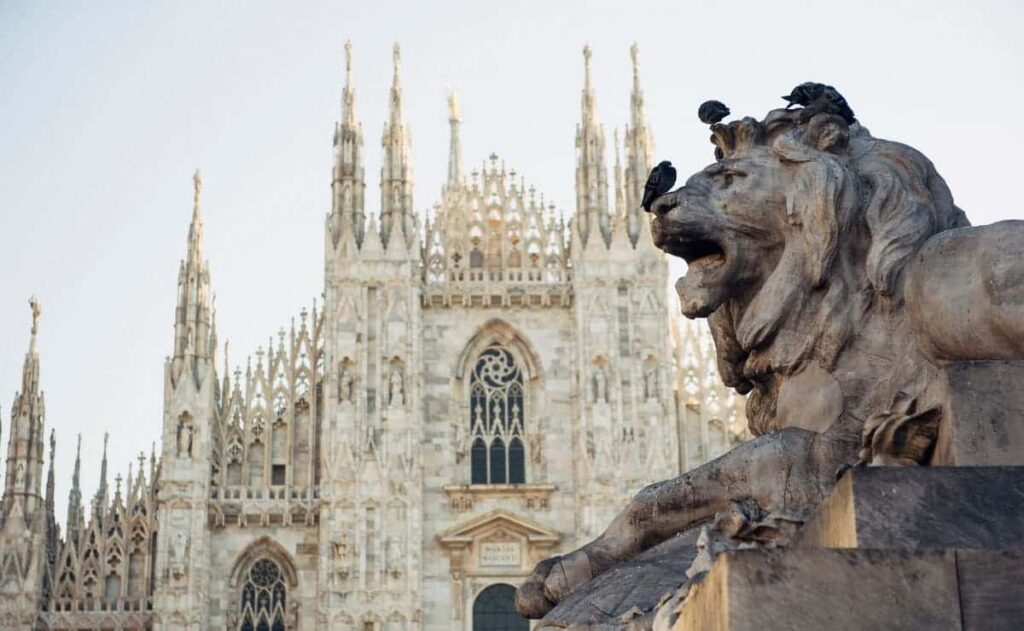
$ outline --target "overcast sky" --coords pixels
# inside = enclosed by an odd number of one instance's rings
[[[331,135],[340,110],[344,41],[353,41],[359,114],[365,133],[368,213],[378,211],[379,146],[390,78],[391,42],[402,43],[406,117],[412,131],[416,209],[433,206],[443,181],[447,147],[446,92],[454,88],[461,99],[465,161],[474,166],[493,150],[563,210],[573,211],[574,138],[582,78],[581,47],[590,41],[599,115],[608,137],[627,120],[630,82],[629,44],[639,42],[643,85],[658,159],[671,159],[685,175],[712,161],[707,129],[694,116],[698,104],[709,97],[724,100],[737,115],[761,116],[798,82],[813,80],[835,84],[873,134],[910,143],[930,156],[975,224],[1022,215],[1016,192],[1021,170],[1024,3],[1018,1],[842,2],[448,2],[37,2],[1,0],[0,11],[0,404],[5,454],[10,410],[29,339],[29,295],[37,294],[43,306],[40,341],[48,427],[57,428],[57,518],[63,522],[77,432],[83,432],[83,494],[90,498],[97,482],[103,430],[110,430],[111,476],[160,436],[163,360],[171,349],[177,267],[185,249],[194,168],[203,169],[206,245],[217,301],[219,334],[231,342],[233,360],[241,361],[322,292],[323,219],[330,206]]]

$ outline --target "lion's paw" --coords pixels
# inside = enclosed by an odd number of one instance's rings
[[[516,607],[520,614],[529,618],[539,618],[548,613],[551,609],[579,587],[589,581],[593,575],[589,557],[582,551],[578,550],[566,555],[549,558],[539,563],[531,574],[517,590],[516,599]]]

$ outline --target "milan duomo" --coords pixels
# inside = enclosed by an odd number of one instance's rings
[[[379,209],[368,212],[361,123],[357,114],[350,48],[346,46],[346,82],[334,142],[332,211],[326,218],[323,299],[312,303],[238,369],[217,358],[218,336],[211,304],[214,277],[202,246],[201,183],[197,172],[185,259],[180,263],[171,356],[166,360],[159,452],[140,457],[125,477],[108,482],[105,454],[98,491],[83,496],[76,463],[63,530],[54,515],[56,437],[45,428],[39,303],[33,300],[31,335],[21,383],[10,417],[0,533],[0,625],[2,629],[468,631],[529,628],[512,610],[513,588],[541,559],[597,536],[635,491],[721,453],[744,438],[742,405],[719,384],[709,338],[672,315],[666,256],[654,247],[639,199],[653,159],[634,47],[630,118],[609,169],[591,81],[591,52],[585,48],[581,116],[576,131],[576,213],[567,223],[519,173],[492,155],[470,173],[463,167],[458,104],[450,99],[448,169],[439,200],[422,222],[414,210],[409,131],[404,121],[397,45],[388,114],[383,127]]]

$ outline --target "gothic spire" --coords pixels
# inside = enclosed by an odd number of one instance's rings
[[[380,224],[381,238],[386,248],[389,244],[391,235],[396,232],[401,232],[408,238],[413,234],[412,203],[412,179],[410,159],[410,139],[403,117],[402,91],[400,81],[400,47],[396,42],[393,49],[393,67],[394,71],[389,103],[389,116],[385,126],[382,140],[383,154],[383,162],[381,172],[381,217]]]
[[[201,217],[201,204],[202,182],[200,171],[198,169],[194,172],[193,179],[194,186],[193,207],[193,211],[189,229],[187,259],[188,263],[200,263],[202,258],[202,247],[203,227]]]
[[[581,240],[585,245],[591,235],[600,234],[606,245],[609,241],[610,224],[608,210],[607,190],[608,186],[605,159],[605,144],[602,126],[597,122],[596,99],[591,80],[591,60],[592,54],[589,44],[583,48],[584,64],[584,84],[581,101],[581,122],[577,125],[576,140],[577,166],[576,175],[577,218],[575,223]]]
[[[358,243],[362,243],[365,227],[364,197],[365,193],[365,180],[363,162],[363,137],[361,125],[357,120],[356,109],[356,96],[352,75],[352,42],[345,42],[346,79],[342,97],[342,107],[340,123],[336,127],[334,139],[335,161],[332,185],[333,201],[330,229],[332,244],[336,246],[343,235],[349,235]]]
[[[105,431],[104,435],[103,452],[101,464],[100,480],[98,490],[94,497],[94,509],[100,516],[105,510],[108,500],[107,466],[108,468],[107,453],[109,433]]]
[[[460,124],[460,117],[457,95],[453,91],[448,97],[450,132],[450,142],[447,185],[447,189],[454,189],[462,185],[464,180],[464,174],[462,152],[459,130]]]
[[[356,100],[354,86],[352,79],[352,46],[351,41],[347,41],[344,47],[345,53],[346,77],[343,97],[342,124],[352,127],[356,127]]]
[[[32,321],[29,348],[24,359],[21,391],[16,394],[11,414],[8,441],[8,450],[3,508],[5,514],[9,514],[15,503],[20,503],[24,515],[29,516],[42,502],[41,478],[44,455],[44,441],[43,437],[45,410],[44,398],[39,386],[40,366],[37,339],[41,309],[39,301],[33,296],[29,301],[32,315]]]
[[[69,494],[66,524],[68,540],[77,543],[83,527],[84,517],[84,512],[81,503],[82,498],[80,484],[81,456],[81,434],[79,433],[78,437],[72,484]]]
[[[56,443],[55,430],[51,429],[49,444],[49,459],[46,486],[45,504],[47,512],[48,518],[52,520],[53,516],[55,500],[55,477],[54,468]]]
[[[625,217],[625,198],[622,166],[620,156],[620,145],[619,130],[616,128],[613,134],[613,141],[615,158],[614,169],[614,182],[615,192],[614,203],[615,219],[618,224],[622,224]]]
[[[50,436],[49,463],[46,486],[45,505],[46,531],[46,562],[48,567],[44,574],[44,594],[52,592],[47,592],[47,585],[52,585],[52,576],[50,572],[54,565],[59,544],[59,530],[55,516],[55,474],[54,470],[56,441],[55,431],[51,430]]]
[[[189,227],[187,253],[179,269],[177,306],[175,315],[174,378],[179,377],[186,358],[193,360],[210,358],[212,351],[210,343],[211,314],[209,300],[209,269],[203,253],[203,226],[201,216],[202,181],[200,173],[197,169],[193,177],[194,191],[192,219]]]
[[[583,124],[592,124],[596,122],[596,98],[594,94],[591,78],[591,63],[592,51],[588,43],[583,49],[584,63],[584,85],[581,105]]]
[[[41,314],[41,306],[38,300],[34,296],[30,298],[29,303],[32,314],[32,320],[29,349],[24,362],[23,371],[22,393],[38,393],[39,379],[39,359],[37,343],[37,336],[39,328],[39,322]]]
[[[627,222],[631,239],[636,244],[641,224],[644,220],[640,203],[643,193],[643,188],[652,165],[653,142],[646,121],[644,107],[644,98],[639,79],[638,45],[634,43],[630,49],[633,73],[630,106],[630,122],[626,129],[625,138],[625,187]]]
[[[392,125],[402,125],[402,101],[401,96],[400,73],[401,54],[399,42],[395,42],[393,45],[392,57],[393,55],[393,74],[390,105],[389,120]]]

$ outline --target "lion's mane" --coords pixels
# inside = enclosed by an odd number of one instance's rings
[[[748,305],[726,304],[710,317],[718,348],[721,372],[728,385],[753,389],[746,410],[752,431],[758,435],[778,428],[775,420],[778,379],[771,383],[743,383],[750,374],[769,365],[774,375],[792,375],[813,360],[830,372],[854,335],[873,317],[893,318],[903,311],[903,284],[905,268],[925,242],[939,232],[969,225],[965,215],[953,202],[950,191],[926,156],[906,145],[876,138],[856,122],[849,126],[836,115],[819,114],[807,121],[800,120],[799,111],[774,110],[761,122],[748,119],[714,127],[714,140],[726,157],[758,143],[770,146],[776,159],[798,167],[786,200],[787,221],[801,238],[788,237],[785,249],[796,248],[800,255],[784,256]]]

